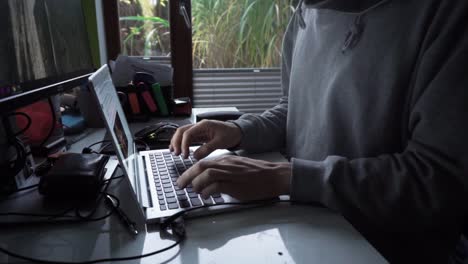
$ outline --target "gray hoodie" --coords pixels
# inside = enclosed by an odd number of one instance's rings
[[[467,212],[468,158],[468,0],[394,0],[390,1],[354,0],[331,0],[327,1],[307,1],[299,7],[291,21],[284,39],[282,73],[282,84],[284,95],[279,104],[261,115],[245,115],[236,122],[244,134],[241,147],[251,152],[258,152],[285,149],[293,166],[291,196],[294,200],[318,202],[341,213],[391,262],[444,263],[452,252],[462,230]]]

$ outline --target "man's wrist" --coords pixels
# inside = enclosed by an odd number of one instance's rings
[[[227,148],[228,150],[233,151],[239,150],[240,146],[241,146],[243,134],[242,130],[236,123],[231,121],[227,121],[226,124],[228,126],[232,128],[234,132],[235,136],[234,135],[233,141],[235,142],[231,147]]]
[[[291,186],[292,168],[291,163],[287,162],[283,162],[281,163],[277,163],[276,170],[277,181],[278,191],[278,195],[289,195],[290,193]]]

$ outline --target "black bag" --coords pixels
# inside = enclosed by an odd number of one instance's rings
[[[85,154],[69,153],[61,156],[55,161],[52,168],[41,179],[39,185],[39,192],[43,195],[48,198],[67,200],[94,200],[98,195],[102,186],[103,179],[105,172],[105,166],[109,157],[104,155],[94,154]]]

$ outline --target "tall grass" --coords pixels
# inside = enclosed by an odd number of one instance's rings
[[[285,29],[294,9],[293,4],[294,0],[192,0],[193,34],[193,46],[194,68],[215,68],[274,67],[279,66],[282,39]]]
[[[281,45],[284,32],[294,9],[294,5],[298,0],[192,0],[192,12],[193,48],[194,68],[240,68],[249,67],[260,68],[277,67],[280,63]],[[150,4],[150,0],[120,0],[122,45],[124,54],[136,56],[157,56],[170,54],[169,26],[166,15],[161,10],[168,7],[168,0],[159,0],[156,5]]]

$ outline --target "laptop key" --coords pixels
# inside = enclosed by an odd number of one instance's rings
[[[158,195],[158,200],[163,200],[164,202],[164,195]]]
[[[185,191],[181,190],[177,190],[176,193],[178,195],[185,195]]]
[[[193,206],[201,206],[202,204],[203,203],[199,200],[201,199],[195,198],[190,200]]]
[[[172,197],[173,198],[167,198],[167,202],[168,204],[173,203],[177,203],[177,199]]]
[[[159,204],[161,205],[165,205],[165,201],[163,200],[159,200]]]
[[[217,198],[213,198],[216,203],[217,204],[224,203],[224,199],[221,197],[215,197]]]
[[[164,188],[164,192],[166,193],[170,193],[174,191],[173,190],[172,188]]]
[[[172,186],[172,184],[168,183],[164,183],[162,186],[165,188],[171,188]]]
[[[183,195],[178,195],[177,198],[179,201],[187,201],[188,200],[187,196]]]
[[[168,198],[176,197],[175,196],[175,195],[172,191],[171,193],[167,193],[164,195]]]
[[[207,198],[209,199],[202,199],[203,203],[206,205],[210,205],[214,204],[214,203],[211,198]]]
[[[168,203],[168,208],[171,209],[178,209],[179,207],[177,203],[170,203],[169,205]]]
[[[189,197],[192,198],[198,198],[198,194],[196,193],[189,193]]]
[[[162,211],[168,210],[167,209],[165,205],[164,205],[160,205],[161,212]]]
[[[184,200],[180,201],[180,207],[183,208],[187,208],[191,207],[191,206],[188,200]]]

